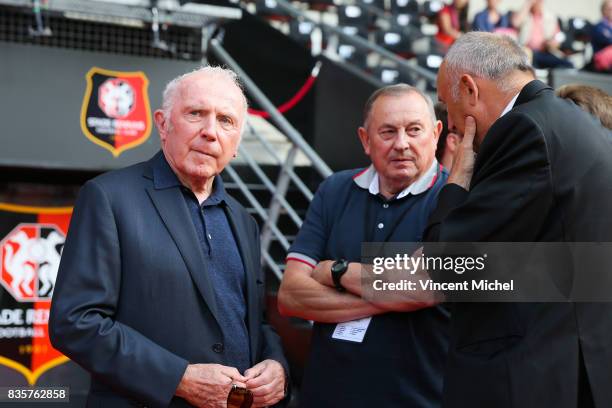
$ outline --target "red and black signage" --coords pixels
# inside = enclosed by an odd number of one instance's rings
[[[0,281],[3,291],[0,302],[0,363],[22,373],[30,385],[34,385],[42,373],[58,365],[64,363],[69,359],[51,346],[48,335],[48,322],[50,306],[61,255],[72,211],[70,207],[55,208],[39,207],[29,207],[4,203],[0,203]]]
[[[108,150],[116,157],[124,151],[142,144],[150,135],[152,126],[148,93],[148,80],[143,72],[120,72],[94,67],[86,74],[87,86],[81,110],[81,128],[84,133],[91,141]]]

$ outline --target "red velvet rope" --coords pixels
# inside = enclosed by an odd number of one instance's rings
[[[313,70],[313,72],[306,81],[301,88],[297,91],[295,95],[291,97],[288,101],[277,107],[277,110],[282,114],[288,111],[298,104],[310,90],[314,84],[317,78],[319,70],[319,64],[317,64]],[[249,115],[250,114],[264,118],[269,118],[270,114],[265,111],[248,108]]]

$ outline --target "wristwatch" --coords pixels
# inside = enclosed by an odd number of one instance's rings
[[[348,269],[349,262],[345,259],[341,259],[334,262],[331,267],[331,276],[335,287],[337,291],[342,292],[347,291],[342,285],[340,281],[342,276],[345,274]]]

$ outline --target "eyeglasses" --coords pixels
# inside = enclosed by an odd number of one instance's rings
[[[251,391],[245,388],[233,385],[228,395],[227,404],[227,408],[250,408],[253,402],[253,395]]]

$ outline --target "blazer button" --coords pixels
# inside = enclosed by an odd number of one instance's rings
[[[212,350],[217,353],[222,353],[224,350],[224,345],[221,343],[216,343],[212,345]]]

